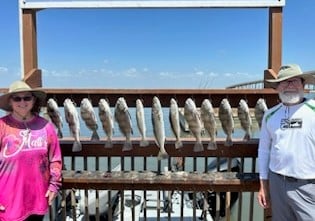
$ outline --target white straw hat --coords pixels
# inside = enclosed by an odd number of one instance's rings
[[[302,72],[302,71],[299,65],[295,64],[287,64],[289,65],[284,65],[281,67],[280,68],[277,78],[275,79],[266,80],[267,84],[272,87],[275,88],[277,87],[278,83],[287,80],[291,78],[295,78],[296,77],[304,79],[304,83],[307,84],[315,84],[315,79],[313,75],[314,73],[315,75],[315,71]]]
[[[23,81],[14,81],[9,87],[9,91],[1,96],[0,97],[0,108],[6,111],[12,111],[12,109],[10,105],[9,104],[9,100],[12,95],[16,93],[23,92],[30,92],[42,103],[45,101],[46,97],[46,93],[43,91],[37,88],[32,89],[30,86]]]

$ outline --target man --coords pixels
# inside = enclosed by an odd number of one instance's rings
[[[272,207],[272,221],[315,221],[315,100],[304,98],[304,88],[305,84],[314,84],[315,80],[313,76],[314,72],[309,72],[303,73],[298,65],[294,64],[281,66],[277,79],[267,80],[271,87],[275,88],[278,92],[281,103],[273,107],[266,112],[263,119],[260,135],[258,156],[260,179],[260,189],[258,195],[258,202],[264,208]]]

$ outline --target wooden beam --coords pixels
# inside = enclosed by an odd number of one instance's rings
[[[269,11],[269,42],[268,63],[268,69],[272,69],[275,73],[277,73],[281,65],[282,61],[282,11],[282,7],[276,7],[274,8],[270,8]]]
[[[24,75],[24,81],[32,87],[34,88],[38,87],[42,87],[42,73],[40,69],[34,69],[36,68],[32,69]]]
[[[30,85],[32,87],[42,87],[41,72],[38,68],[37,42],[37,38],[36,15],[36,11],[34,10],[23,10],[22,15],[22,19],[23,47],[23,52],[24,70],[22,70],[24,75],[23,79],[27,81]]]
[[[264,97],[269,108],[279,103],[277,90],[271,89],[199,89],[96,89],[74,88],[56,89],[42,88],[47,94],[47,99],[54,98],[59,106],[63,106],[63,103],[66,98],[71,98],[78,106],[83,98],[91,98],[93,106],[98,106],[98,103],[101,98],[107,99],[111,107],[114,106],[119,97],[124,97],[126,100],[129,107],[135,107],[136,99],[139,98],[143,100],[145,107],[152,107],[152,100],[153,96],[158,96],[163,107],[169,107],[171,98],[175,98],[177,100],[179,107],[183,107],[187,98],[193,98],[199,108],[203,100],[207,98],[211,100],[213,106],[218,107],[223,98],[228,98],[232,107],[237,107],[241,98],[246,99],[250,108],[255,106],[258,99]],[[0,93],[7,91],[7,88],[0,88]]]
[[[265,80],[270,79],[276,79],[277,77],[277,75],[273,69],[268,69],[264,71],[264,78]],[[270,85],[268,85],[268,82],[264,82],[264,88],[270,88]]]
[[[102,190],[106,189],[115,190],[162,190],[172,190],[195,191],[208,191],[210,190],[220,192],[226,191],[237,192],[258,191],[259,187],[259,180],[258,173],[247,173],[225,172],[198,173],[192,172],[172,172],[160,174],[156,172],[146,171],[114,171],[110,172],[98,171],[72,171],[64,170],[62,175],[63,179],[62,188],[67,189],[75,188],[76,189],[91,189]]]
[[[113,148],[104,148],[106,142],[105,138],[98,141],[92,141],[89,139],[80,137],[82,147],[82,151],[78,152],[72,152],[73,139],[60,139],[60,143],[62,150],[62,155],[64,156],[79,157],[77,156],[86,157],[90,156],[107,157],[119,157],[123,156],[128,157],[137,157],[135,156],[143,157],[158,156],[159,149],[155,142],[154,138],[148,138],[149,146],[145,147],[145,152],[143,147],[140,147],[140,138],[132,138],[133,149],[130,151],[122,151],[125,138],[113,138]],[[218,148],[214,150],[208,150],[207,146],[210,138],[201,138],[204,146],[204,151],[194,152],[195,138],[183,138],[181,139],[184,145],[183,149],[175,149],[175,138],[167,137],[165,144],[165,149],[170,157],[227,157],[231,158],[238,157],[257,157],[258,139],[252,139],[249,141],[244,141],[239,139],[233,138],[233,147],[224,146],[225,138],[219,139],[216,141]]]
[[[117,0],[100,0],[96,1],[86,0],[76,0],[68,1],[70,0],[56,1],[49,1],[23,1],[21,5],[22,8],[35,9],[62,8],[127,8],[218,8],[247,7],[245,8],[251,7],[256,8],[265,7],[263,8],[272,7],[283,7],[285,4],[285,0],[255,0],[257,1],[249,0],[215,0],[217,1],[209,0],[195,0],[191,1],[183,0],[185,1],[177,0],[131,0],[127,1],[125,0],[121,1]]]

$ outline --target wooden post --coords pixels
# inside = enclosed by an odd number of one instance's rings
[[[42,77],[41,70],[39,69],[34,69],[36,68],[32,69],[28,72],[25,74],[24,75],[24,81],[32,87],[32,88],[37,87],[42,87]]]
[[[272,217],[271,208],[267,208],[269,209],[265,209],[264,212],[264,221],[271,221],[272,219]]]
[[[24,70],[22,70],[24,74],[23,80],[24,80],[32,87],[42,87],[41,69],[40,71],[38,68],[38,64],[37,45],[37,41],[36,18],[36,11],[34,10],[23,10],[22,14],[22,18],[23,22],[22,21],[23,29],[22,28],[23,36],[23,54],[24,66]]]
[[[276,73],[277,73],[281,65],[282,61],[282,7],[277,7],[273,8],[273,7],[269,9],[269,38],[268,65],[268,69],[272,69]]]

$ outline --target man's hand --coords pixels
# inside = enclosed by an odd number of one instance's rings
[[[269,185],[268,180],[260,180],[260,187],[257,198],[259,203],[261,207],[265,209],[270,207],[270,200]]]

